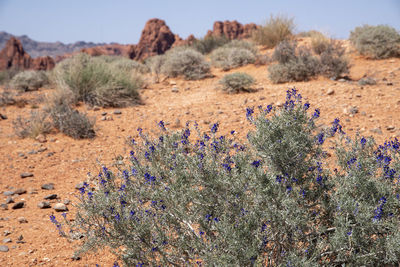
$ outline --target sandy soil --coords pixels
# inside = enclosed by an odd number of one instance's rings
[[[36,206],[47,194],[56,193],[58,198],[50,201],[52,205],[70,199],[68,217],[73,217],[74,211],[73,204],[78,202],[76,184],[86,179],[87,172],[95,172],[99,166],[98,161],[109,165],[117,155],[128,155],[129,148],[125,143],[128,136],[137,137],[137,128],[141,126],[146,131],[157,129],[156,122],[164,119],[170,129],[181,129],[187,121],[197,121],[206,131],[210,123],[219,122],[222,134],[235,130],[244,138],[250,127],[245,118],[245,108],[285,101],[286,90],[295,86],[311,104],[311,108],[321,108],[321,123],[327,125],[337,117],[340,118],[346,132],[353,136],[357,131],[364,136],[373,136],[380,143],[389,138],[400,136],[400,59],[367,60],[352,53],[349,56],[352,66],[350,76],[353,81],[335,81],[324,78],[303,82],[274,85],[268,79],[266,66],[249,65],[229,72],[242,71],[250,74],[257,79],[258,92],[229,95],[217,89],[219,80],[226,72],[213,69],[215,77],[199,81],[186,81],[179,79],[169,79],[157,84],[150,83],[147,88],[140,91],[145,105],[119,109],[123,113],[119,115],[112,114],[115,109],[88,110],[84,105],[79,108],[96,118],[96,129],[97,137],[91,140],[74,140],[60,133],[53,133],[46,136],[47,142],[41,143],[32,139],[20,139],[14,134],[12,121],[19,116],[27,117],[32,110],[31,101],[52,93],[52,89],[40,89],[39,91],[26,93],[21,97],[30,99],[25,107],[9,106],[0,108],[0,113],[6,115],[8,119],[0,121],[0,182],[1,204],[6,200],[3,192],[21,188],[26,189],[28,193],[13,196],[15,201],[25,201],[25,208],[13,210],[10,203],[7,210],[0,209],[0,230],[1,240],[11,237],[12,243],[0,244],[9,246],[9,252],[0,252],[0,266],[95,266],[96,262],[102,266],[111,266],[116,258],[105,250],[85,255],[79,260],[72,260],[73,251],[79,246],[79,241],[71,242],[59,237],[57,230],[49,219],[49,215],[55,214],[60,218],[60,214],[51,209],[40,209]],[[371,86],[359,86],[357,80],[366,75],[376,79],[378,84]],[[41,184],[54,183],[54,190],[42,190]],[[19,174],[30,171],[35,176],[22,179]],[[107,112],[112,120],[100,120],[103,112]],[[21,224],[18,220],[22,215],[29,222]],[[354,115],[349,112],[354,105],[359,110]],[[25,243],[16,243],[21,234]],[[35,154],[28,154],[33,151],[44,150]],[[171,91],[174,86],[178,88],[178,92]],[[12,232],[7,236],[3,235],[5,231]],[[328,90],[334,90],[333,94],[328,94]]]

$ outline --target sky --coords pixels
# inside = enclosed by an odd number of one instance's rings
[[[236,20],[242,24],[251,23],[262,24],[271,16],[283,15],[294,19],[297,32],[312,30],[318,30],[333,38],[346,39],[354,28],[366,24],[372,25],[385,24],[389,25],[400,31],[400,0],[240,0],[139,0],[108,0],[12,0],[0,0],[0,31],[5,31],[15,35],[27,35],[36,41],[72,43],[78,41],[101,43],[107,43],[114,42],[124,44],[134,44],[138,42],[143,28],[147,20],[154,18],[159,18],[164,20],[174,34],[179,34],[183,39],[192,33],[198,38],[203,37],[212,26],[215,21]]]

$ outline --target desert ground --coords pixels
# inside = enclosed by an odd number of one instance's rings
[[[96,172],[101,164],[110,166],[117,155],[128,156],[130,148],[126,143],[128,139],[138,137],[137,127],[149,133],[157,129],[157,121],[164,120],[168,128],[173,131],[182,129],[187,121],[197,121],[203,130],[207,131],[212,123],[219,122],[222,135],[235,130],[240,138],[244,139],[251,126],[246,119],[245,108],[271,104],[279,105],[285,101],[286,90],[295,87],[310,103],[312,109],[319,108],[321,112],[320,125],[329,125],[335,118],[339,118],[347,134],[354,136],[357,132],[364,136],[373,136],[379,144],[390,138],[400,137],[400,58],[380,60],[370,60],[358,55],[348,47],[348,54],[351,65],[349,79],[333,80],[320,77],[310,81],[279,84],[272,84],[267,75],[267,65],[249,65],[226,72],[213,68],[212,73],[215,77],[197,81],[188,81],[178,78],[170,79],[162,78],[160,83],[153,83],[150,78],[147,86],[139,92],[144,104],[125,108],[93,109],[83,104],[78,108],[96,119],[96,138],[87,140],[75,140],[60,133],[54,132],[39,140],[29,138],[21,139],[15,135],[12,122],[19,116],[28,117],[31,111],[42,106],[44,97],[52,93],[52,88],[42,88],[37,91],[22,93],[17,98],[27,100],[25,106],[12,105],[0,108],[0,113],[8,118],[0,121],[0,183],[1,203],[5,203],[7,197],[4,192],[20,189],[25,193],[12,195],[15,203],[7,204],[8,208],[0,207],[0,227],[1,243],[9,248],[9,252],[0,252],[0,266],[96,266],[112,266],[117,257],[104,250],[84,255],[78,260],[70,258],[79,246],[81,241],[70,242],[66,239],[60,237],[56,228],[50,221],[49,216],[53,214],[61,219],[61,215],[52,208],[42,210],[37,206],[48,195],[57,194],[56,198],[49,201],[53,207],[57,202],[68,203],[68,218],[73,218],[75,210],[74,205],[78,202],[76,185],[86,179],[88,172]],[[254,77],[257,81],[254,87],[258,91],[250,93],[227,94],[220,90],[218,82],[224,74],[237,71],[246,72]],[[365,76],[375,78],[377,85],[359,85],[358,80]],[[48,190],[40,188],[47,183],[54,183],[54,189]],[[13,209],[13,204],[24,201],[24,208]],[[31,177],[21,178],[22,173],[31,173]],[[271,50],[262,50],[263,53],[271,53]]]

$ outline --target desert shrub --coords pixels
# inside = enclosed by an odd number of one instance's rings
[[[43,71],[39,71],[27,70],[29,71],[24,71],[20,72],[13,77],[10,82],[10,86],[11,88],[19,90],[24,91],[36,90],[50,83],[47,74]]]
[[[208,54],[214,50],[215,49],[224,45],[229,42],[229,39],[224,36],[223,37],[209,36],[205,36],[207,37],[197,40],[196,39],[190,47],[203,54],[203,55]]]
[[[301,46],[302,47],[297,47],[297,42],[290,42],[286,41],[282,42],[276,47],[272,56],[273,60],[278,61],[278,64],[271,65],[268,69],[269,73],[269,77],[273,83],[282,83],[292,81],[306,81],[320,74],[330,78],[337,78],[349,72],[349,65],[348,61],[344,56],[345,51],[337,41],[332,40],[319,57],[313,56],[309,48]]]
[[[350,40],[357,50],[361,54],[374,59],[382,59],[392,57],[396,57],[400,56],[400,36],[399,32],[395,29],[389,26],[385,25],[381,25],[375,26],[365,25],[361,27],[357,27],[351,32],[350,36]]]
[[[162,73],[162,67],[165,62],[166,58],[166,56],[164,55],[158,55],[147,58],[145,61],[145,65],[148,66],[148,67],[155,78],[155,82],[158,83],[159,81],[160,74]]]
[[[132,72],[132,71],[143,74],[148,73],[150,70],[148,66],[137,61],[126,58],[121,57],[117,57],[117,59],[111,62],[111,67],[116,69],[119,70],[127,72]]]
[[[269,20],[262,26],[253,32],[252,38],[257,44],[265,46],[267,48],[272,48],[279,44],[282,41],[290,39],[292,36],[295,25],[294,26],[293,18],[288,18],[284,16],[271,16]]]
[[[320,61],[320,73],[328,78],[332,78],[336,79],[344,75],[349,73],[349,62],[345,55],[345,50],[339,42],[335,40],[330,40],[322,50],[321,48]]]
[[[10,68],[12,69],[8,69],[0,71],[0,85],[5,85],[9,83],[15,75],[17,75],[20,71],[19,69],[15,68]]]
[[[311,40],[311,47],[314,52],[319,55],[326,51],[329,47],[330,46],[332,41],[321,33],[320,34],[316,34],[312,35]]]
[[[288,91],[286,102],[279,110],[267,105],[265,110],[261,107],[258,115],[249,107],[246,112],[247,119],[254,125],[254,130],[248,134],[248,143],[242,144],[231,135],[222,136],[218,135],[218,124],[213,125],[210,133],[202,133],[195,127],[197,134],[194,138],[189,126],[181,132],[170,133],[160,121],[161,135],[155,138],[148,137],[139,129],[140,141],[132,140],[132,151],[124,164],[118,156],[119,165],[111,170],[103,165],[98,174],[90,175],[91,184],[85,183],[81,189],[76,217],[72,220],[63,214],[70,231],[64,231],[65,227],[55,216],[49,216],[61,235],[70,237],[78,233],[83,234],[83,245],[77,254],[108,246],[126,266],[171,266],[197,265],[224,266],[380,266],[387,264],[397,264],[400,259],[400,233],[399,229],[400,207],[398,182],[400,142],[393,140],[378,148],[372,139],[360,138],[352,139],[344,134],[337,118],[330,127],[321,130],[315,125],[320,115],[319,109],[309,112],[310,103],[302,103],[302,97],[294,89]],[[335,160],[328,157],[323,144],[338,134]]]
[[[253,77],[248,74],[239,72],[235,72],[235,73],[225,75],[219,82],[222,86],[223,90],[228,92],[229,93],[238,93],[241,91],[249,91],[251,90],[250,86],[254,84],[255,80]]]
[[[95,135],[94,127],[95,121],[87,117],[86,114],[80,113],[79,111],[75,110],[65,103],[60,104],[51,106],[48,110],[49,115],[52,119],[54,127],[63,133],[75,139],[93,138]]]
[[[273,57],[275,59],[280,63],[272,65],[268,67],[269,77],[273,83],[282,83],[292,81],[306,81],[317,75],[319,72],[319,60],[311,54],[310,50],[305,47],[300,47],[296,49],[296,44],[294,43],[283,42],[278,46],[274,52]],[[293,56],[293,51],[295,53]]]
[[[17,102],[14,97],[15,97],[15,92],[11,92],[10,90],[3,90],[0,94],[0,107],[10,105],[16,104]]]
[[[252,44],[248,42],[239,40],[233,40],[222,47],[218,48],[211,53],[210,57],[212,65],[216,67],[222,68],[223,70],[227,70],[250,64],[255,62],[258,56],[258,51],[256,47]]]
[[[70,58],[64,60],[56,65],[54,72],[55,82],[60,89],[69,90],[73,92],[77,101],[83,101],[89,104],[106,107],[111,106],[124,106],[138,102],[139,98],[138,89],[142,86],[143,82],[140,75],[128,73],[111,65],[111,63],[107,63],[103,60],[93,58],[86,54],[82,53]]]
[[[30,137],[33,138],[37,137],[40,134],[46,134],[50,132],[52,128],[52,123],[49,119],[49,115],[45,112],[40,111],[31,112],[30,118],[23,118],[19,115],[13,122],[13,126],[15,134],[19,137],[22,138]]]
[[[201,53],[190,48],[183,47],[179,47],[168,51],[166,54],[166,58],[161,68],[162,73],[171,77],[183,76],[187,80],[197,80],[202,79],[210,75],[210,66]]]

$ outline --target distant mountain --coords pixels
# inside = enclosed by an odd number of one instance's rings
[[[33,58],[45,56],[50,56],[54,57],[58,55],[68,54],[73,52],[78,51],[84,48],[88,48],[98,46],[105,45],[105,43],[101,43],[85,42],[81,41],[70,44],[66,44],[59,42],[41,42],[35,41],[31,39],[25,35],[19,36],[15,36],[7,32],[1,31],[0,34],[0,50],[4,48],[7,41],[13,36],[19,39],[21,42],[25,51]]]

